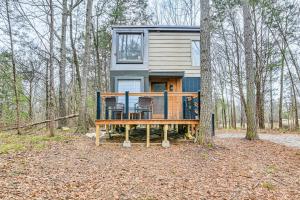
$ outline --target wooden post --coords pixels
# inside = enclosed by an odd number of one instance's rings
[[[200,119],[201,105],[200,107],[201,102],[201,98],[200,94],[201,96],[200,91],[199,89],[198,94],[198,99],[197,97],[198,102],[197,100],[198,106],[198,119]]]
[[[150,124],[146,125],[147,130],[146,141],[146,147],[150,147],[150,125],[148,125]]]
[[[165,89],[164,94],[164,119],[168,119],[168,93]]]
[[[110,139],[111,137],[109,130],[109,126],[110,127],[107,123],[105,126],[106,130],[106,134],[110,135],[109,136]]]
[[[101,119],[101,95],[99,91],[97,93],[97,98],[96,113],[96,118],[97,120]]]
[[[130,144],[129,137],[130,125],[127,124],[125,127],[125,141],[123,143],[123,147],[131,147],[131,142]]]
[[[212,114],[212,122],[211,120],[212,126],[212,136],[215,136],[215,114]]]
[[[127,90],[125,93],[125,119],[129,119],[129,93]]]
[[[95,142],[96,146],[99,146],[100,142],[100,125],[96,125],[96,141]]]
[[[164,139],[162,143],[162,146],[166,148],[169,147],[170,147],[170,143],[167,138],[168,127],[169,126],[165,124],[164,127]]]

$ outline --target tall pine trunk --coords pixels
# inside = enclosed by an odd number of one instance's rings
[[[17,133],[19,134],[21,133],[20,128],[20,114],[19,97],[17,84],[16,67],[14,51],[13,38],[12,32],[10,15],[9,6],[9,0],[6,0],[6,13],[7,17],[8,29],[10,41],[11,54],[11,58],[13,74],[13,86],[15,98],[16,104],[16,115],[17,129]]]
[[[201,65],[200,73],[201,79],[201,101],[200,124],[199,131],[196,138],[198,143],[204,145],[208,145],[212,144],[212,128],[211,124],[212,104],[212,71],[211,67],[210,46],[211,39],[210,32],[210,9],[209,0],[201,0],[200,3],[201,12],[200,25],[201,26],[200,39],[201,55],[200,53],[201,61],[200,59]]]
[[[50,22],[49,26],[50,30],[50,52],[49,65],[50,83],[49,87],[50,91],[49,106],[49,116],[50,120],[49,127],[49,136],[54,136],[54,119],[55,115],[54,110],[54,101],[55,103],[54,94],[54,67],[53,63],[54,53],[54,15],[53,0],[51,0],[49,1],[50,7]]]
[[[247,98],[246,112],[247,120],[247,126],[246,139],[252,140],[258,138],[256,126],[256,120],[255,111],[256,107],[255,96],[255,69],[253,65],[253,51],[252,53],[253,46],[253,42],[252,40],[253,36],[253,32],[251,19],[250,6],[248,2],[244,1],[243,2],[243,8],[244,30],[244,35],[245,57],[246,72]]]
[[[92,25],[91,27],[92,19],[92,8],[93,0],[88,0],[87,2],[86,15],[86,23],[85,44],[85,50],[83,64],[82,70],[82,74],[81,83],[82,81],[81,90],[81,98],[79,110],[78,131],[84,133],[86,133],[88,129],[87,116],[87,79],[88,71],[90,67],[91,47],[91,31]]]
[[[66,74],[65,76],[66,70],[66,37],[67,19],[68,13],[67,0],[63,0],[62,22],[61,38],[60,55],[59,74],[59,78],[60,82],[59,87],[59,116],[62,117],[66,116],[66,79]],[[60,128],[67,125],[67,119],[63,119],[58,121],[58,128]]]
[[[280,87],[279,108],[279,128],[282,129],[283,127],[282,119],[282,115],[283,99],[283,90],[284,74],[284,63],[285,63],[284,59],[285,55],[284,56],[285,52],[285,48],[283,48],[281,64],[280,82]]]
[[[274,111],[273,106],[273,69],[270,69],[270,128],[273,129],[274,127],[274,122],[273,109]]]

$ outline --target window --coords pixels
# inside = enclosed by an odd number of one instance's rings
[[[141,92],[141,79],[120,79],[117,84],[118,90],[118,92],[127,92],[125,91],[134,92]],[[138,97],[136,96],[130,96],[129,99],[129,109],[132,113],[134,111],[135,103],[139,102],[138,101]],[[120,96],[119,98],[118,96],[118,102],[121,103],[125,104],[125,98],[124,96]]]
[[[117,56],[117,63],[143,63],[143,50],[142,46],[143,42],[143,34],[141,33],[119,33],[118,36]]]
[[[192,66],[200,66],[200,41],[192,41]]]

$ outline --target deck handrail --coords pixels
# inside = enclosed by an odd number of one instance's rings
[[[168,119],[168,97],[188,97],[197,98],[198,100],[198,105],[200,105],[200,100],[201,96],[200,95],[200,91],[196,92],[169,92],[165,90],[166,91],[160,92],[127,92],[129,91],[123,92],[105,92],[103,93],[99,91],[97,93],[97,111],[96,118],[97,120],[101,119],[102,111],[105,108],[102,108],[105,98],[109,97],[113,97],[124,96],[125,98],[125,112],[123,113],[124,119],[129,119],[129,97],[132,96],[138,96],[159,97],[163,97],[164,99],[164,111],[163,113],[164,119]],[[200,106],[198,106],[198,113],[200,113]]]
[[[129,96],[160,96],[164,96],[164,92],[129,92]],[[168,92],[168,96],[188,96],[197,97],[198,93],[199,92]],[[125,92],[103,92],[105,93],[101,93],[101,97],[121,96],[125,96]]]

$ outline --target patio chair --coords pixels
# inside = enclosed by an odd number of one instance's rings
[[[105,99],[106,115],[106,119],[123,119],[124,108],[124,104],[122,103],[117,103],[116,97],[106,97]]]
[[[140,97],[139,96],[138,101],[135,105],[135,112],[138,113],[139,113],[140,119],[146,115],[144,114],[148,114],[147,117],[149,119],[153,118],[152,117],[153,107],[153,98],[149,97]]]

